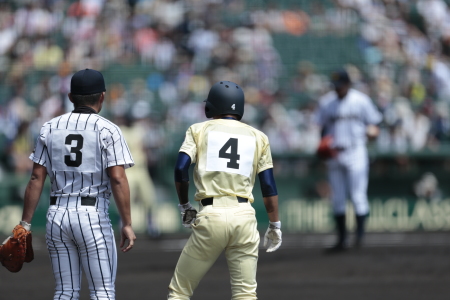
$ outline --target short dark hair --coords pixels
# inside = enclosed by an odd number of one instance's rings
[[[74,104],[76,107],[81,106],[92,106],[98,103],[99,100],[102,93],[94,93],[96,94],[82,95],[77,95],[71,94],[72,100]]]

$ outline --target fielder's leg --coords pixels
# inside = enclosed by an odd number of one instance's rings
[[[347,239],[346,220],[346,216],[347,215],[344,214],[340,215],[335,215],[334,217],[336,229],[338,236],[337,242],[333,249],[338,250],[342,250],[347,246],[346,243]]]
[[[347,234],[346,227],[346,219],[345,215],[346,211],[346,201],[348,193],[348,182],[347,171],[345,167],[341,165],[337,162],[330,162],[328,168],[329,181],[331,186],[332,193],[331,198],[337,234],[338,235],[336,244],[331,248],[332,251],[337,250],[341,250],[345,249],[346,245]]]
[[[365,224],[366,218],[369,213],[369,207],[367,195],[368,179],[368,165],[360,163],[353,166],[349,169],[350,187],[350,196],[353,203],[356,216],[356,233],[355,246],[360,247],[363,241],[365,230]]]
[[[91,207],[82,212],[83,208],[78,208],[78,212],[75,211],[70,214],[74,237],[79,247],[81,262],[89,284],[90,294],[90,299],[109,300],[115,300],[115,281],[117,266],[117,253],[113,231],[107,214],[103,212],[91,211]]]
[[[146,167],[139,166],[135,169],[133,168],[127,169],[127,176],[130,188],[131,214],[133,222],[133,229],[135,233],[142,233],[146,232],[148,228],[149,216],[152,206],[153,208],[156,201],[155,192],[153,182],[147,171]],[[158,237],[158,234],[154,235]]]
[[[60,210],[50,210],[47,214],[46,237],[47,248],[48,248],[56,285],[55,290],[54,299],[58,299],[67,300],[71,299],[75,300],[79,299],[79,294],[81,282],[81,267],[76,242],[75,244],[66,232],[67,227],[63,224],[63,220],[67,218],[68,214],[67,210],[62,209]]]
[[[362,215],[360,216],[356,215],[356,225],[357,223],[356,232],[355,247],[359,249],[362,245],[365,231],[365,222],[367,215]]]

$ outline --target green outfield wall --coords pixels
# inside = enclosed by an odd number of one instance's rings
[[[370,199],[371,211],[367,226],[368,232],[400,232],[421,230],[426,231],[443,231],[450,230],[450,199],[430,202],[423,199],[390,198],[386,199]],[[332,214],[328,200],[309,200],[292,198],[280,201],[280,217],[282,221],[284,232],[297,233],[325,233],[333,231],[333,223]],[[157,210],[153,213],[153,217],[163,233],[168,234],[189,231],[181,227],[178,209],[175,201],[159,203]],[[10,204],[0,206],[0,231],[4,234],[8,234],[21,218],[22,208],[20,204]],[[33,232],[45,232],[46,210],[45,205],[39,205],[33,220]],[[257,214],[260,230],[264,230],[268,222],[262,201],[257,201],[253,204]],[[117,227],[120,219],[113,204],[110,209],[110,215],[113,224]],[[350,229],[354,228],[355,222],[352,216],[347,219],[347,224]],[[347,211],[349,216],[353,215],[352,207],[349,203]]]
[[[450,147],[443,147],[438,151],[425,151],[406,154],[372,153],[368,194],[370,200],[371,212],[368,221],[368,232],[400,231],[415,231],[420,230],[429,231],[450,230],[450,187],[447,183],[450,172]],[[283,225],[283,231],[295,233],[299,232],[322,233],[333,231],[333,222],[330,202],[327,196],[320,193],[328,190],[325,164],[310,155],[297,155],[274,155],[274,172],[279,193],[280,215]],[[164,233],[170,234],[189,231],[181,227],[180,216],[177,206],[177,198],[173,182],[173,165],[177,154],[170,152],[159,163],[158,167],[152,175],[157,189],[157,205],[150,213],[152,219]],[[0,173],[0,232],[7,234],[20,221],[22,210],[23,196],[29,175],[18,176],[13,174]],[[45,232],[46,213],[49,201],[49,183],[47,179],[33,222],[33,231]],[[430,173],[435,176],[437,183],[434,195],[425,198],[415,195],[414,188],[424,175]],[[254,189],[255,202],[253,205],[257,214],[260,230],[265,230],[268,220],[263,203],[258,180]],[[119,218],[113,201],[111,200],[110,217],[114,226],[118,226]],[[354,228],[354,218],[350,217],[347,220],[349,228]],[[192,200],[195,188],[191,181],[190,194]],[[349,201],[348,206],[349,215],[353,216],[352,207]],[[146,221],[142,218],[134,220],[135,225]]]

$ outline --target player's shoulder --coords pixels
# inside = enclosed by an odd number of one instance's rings
[[[318,102],[319,105],[324,105],[330,102],[336,98],[336,92],[333,90],[331,90],[319,97]]]
[[[46,122],[42,125],[42,128],[55,128],[63,121],[68,119],[71,113],[69,112],[55,117]]]
[[[240,122],[244,128],[246,128],[256,136],[257,136],[263,139],[264,140],[268,140],[268,138],[266,134],[262,131],[252,126],[242,122]]]
[[[368,95],[356,89],[351,88],[349,91],[350,98],[354,101],[365,102],[370,102],[372,101]]]
[[[71,112],[66,112],[68,113],[65,113],[61,115],[57,116],[53,118],[49,121],[46,123],[54,123],[60,121],[60,120],[68,118],[71,114]]]
[[[212,120],[207,120],[207,121],[195,123],[189,126],[189,130],[197,131],[207,126]]]
[[[199,134],[206,128],[209,121],[205,121],[203,122],[195,123],[189,126],[186,132],[187,135],[191,135],[195,136]]]
[[[333,103],[337,102],[337,95],[335,91],[333,90],[331,90],[320,97],[317,102],[318,108],[320,110],[328,109],[328,107],[332,106]]]
[[[93,121],[97,122],[97,124],[96,128],[101,131],[106,129],[112,133],[115,132],[121,132],[120,127],[116,124],[109,120],[97,114],[96,113],[94,119],[93,117]]]
[[[238,123],[234,123],[240,128],[240,132],[245,133],[256,138],[256,140],[261,142],[264,144],[268,144],[269,142],[269,140],[266,134],[262,131],[254,127],[243,122],[236,122]]]

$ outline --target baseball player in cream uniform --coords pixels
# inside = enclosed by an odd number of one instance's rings
[[[270,224],[265,235],[265,246],[268,246],[267,252],[273,252],[281,246],[281,223],[278,217],[278,195],[272,171],[273,166],[268,138],[265,134],[239,121],[244,114],[244,93],[237,84],[227,81],[222,81],[213,85],[206,100],[205,115],[212,120],[192,125],[187,131],[185,140],[181,147],[175,169],[175,179],[183,225],[192,228],[192,233],[181,254],[169,287],[168,299],[189,299],[202,278],[223,251],[227,259],[231,278],[232,299],[256,299],[256,272],[260,237],[258,232],[255,211],[251,205],[254,200],[252,191],[257,173],[261,182],[262,193]],[[188,195],[189,179],[188,170],[191,163],[195,163],[194,180],[196,187],[195,201],[199,202],[199,214],[189,203]]]
[[[46,229],[46,241],[49,252],[56,285],[54,299],[79,299],[82,270],[86,273],[90,291],[90,299],[115,299],[115,281],[117,266],[117,252],[112,228],[108,213],[109,201],[112,192],[122,220],[121,243],[122,251],[129,251],[134,245],[135,236],[131,226],[129,190],[125,169],[134,165],[130,152],[118,126],[97,114],[101,110],[105,94],[105,84],[102,73],[89,69],[85,69],[74,74],[71,80],[71,92],[68,96],[74,104],[74,110],[51,120],[43,125],[34,150],[30,157],[34,164],[31,178],[26,188],[22,222],[30,224],[41,194],[46,177],[50,177],[51,189]],[[124,244],[129,239],[128,245]]]
[[[322,129],[322,136],[330,135],[332,139],[332,147],[337,151],[337,155],[327,161],[329,180],[332,192],[331,200],[338,237],[337,244],[330,250],[335,251],[345,250],[347,244],[346,215],[346,201],[349,197],[353,204],[356,216],[356,232],[355,247],[361,246],[364,234],[364,228],[365,220],[369,213],[369,207],[367,195],[369,163],[366,145],[367,138],[375,138],[379,131],[377,125],[383,118],[369,97],[363,93],[351,88],[351,83],[348,73],[343,69],[335,72],[330,76],[335,89],[322,97],[319,101],[319,107],[317,113],[317,120]]]

